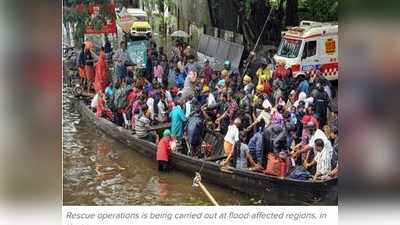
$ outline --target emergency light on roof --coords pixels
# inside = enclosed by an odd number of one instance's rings
[[[312,21],[306,21],[304,20],[300,22],[300,27],[305,27],[309,26],[314,27],[323,25],[321,24],[323,23]]]
[[[287,32],[291,34],[299,35],[303,35],[302,34],[305,30],[304,28],[300,27],[288,27],[288,31]]]

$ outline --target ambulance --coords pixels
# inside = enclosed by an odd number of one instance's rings
[[[311,76],[315,74],[319,71],[327,80],[337,80],[339,75],[338,42],[338,23],[323,23],[311,21],[301,21],[300,26],[296,27],[290,27],[287,31],[283,32],[283,36],[276,54],[274,57],[275,63],[283,59],[286,63],[286,68],[292,71],[294,77],[301,72],[308,74]]]

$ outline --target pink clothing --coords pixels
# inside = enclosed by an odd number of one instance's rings
[[[314,122],[312,123],[315,124],[316,128],[319,129],[320,129],[319,124],[319,122],[317,118],[313,115],[306,115],[308,114],[304,115],[301,121],[303,125],[305,125],[310,122]]]
[[[163,69],[161,65],[157,65],[159,66],[154,67],[154,76],[157,78],[162,78],[164,74],[164,73]]]
[[[168,136],[161,138],[157,146],[157,150],[156,159],[158,161],[168,161],[169,159],[169,155],[171,150],[170,146],[171,140],[172,139]]]

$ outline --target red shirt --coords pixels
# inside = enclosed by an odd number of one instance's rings
[[[157,150],[156,159],[158,161],[167,161],[169,160],[170,146],[171,139],[168,135],[167,137],[162,137],[157,146]]]
[[[284,67],[285,66],[279,65],[278,65],[275,71],[275,77],[278,78],[282,79],[282,78],[286,77],[288,72]]]
[[[302,125],[305,125],[310,122],[314,122],[312,123],[315,124],[316,128],[319,129],[319,122],[317,118],[313,115],[306,115],[308,114],[304,115],[301,122],[304,124]]]
[[[105,102],[103,98],[99,97],[97,100],[96,107],[96,114],[97,118],[98,118],[102,117],[103,113],[105,110]]]

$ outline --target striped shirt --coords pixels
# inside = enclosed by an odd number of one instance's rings
[[[320,173],[323,176],[325,176],[329,174],[330,171],[331,173],[331,155],[326,147],[324,147],[322,151],[317,153],[314,159],[317,163],[316,169],[316,173]]]
[[[140,117],[140,118],[136,120],[135,125],[136,136],[139,138],[143,138],[147,137],[148,133],[147,129],[150,125],[150,121],[147,117],[143,116]]]

